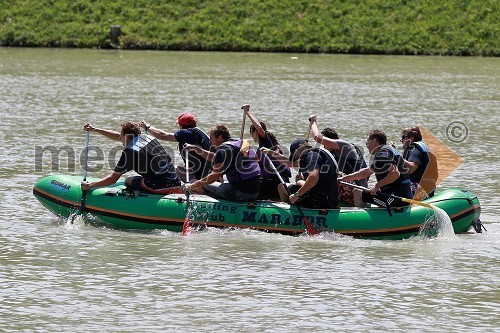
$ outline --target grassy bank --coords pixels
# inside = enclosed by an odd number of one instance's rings
[[[469,55],[500,56],[500,5],[498,0],[310,0],[172,0],[11,0],[0,2],[0,45],[7,46],[107,48],[118,47],[125,49],[253,51],[311,52],[336,53],[446,55]],[[110,39],[110,25],[121,25],[121,36],[116,40]]]

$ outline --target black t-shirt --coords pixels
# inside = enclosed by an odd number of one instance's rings
[[[171,162],[171,158],[165,150],[156,139],[146,135],[140,135],[132,140],[122,152],[120,159],[114,169],[115,172],[120,173],[124,173],[132,170],[136,172],[140,175],[147,178],[162,177],[173,180],[177,180],[178,178],[174,167]]]
[[[268,137],[267,135],[264,137],[260,137],[262,136],[258,135],[259,137],[259,148],[263,148],[262,147],[270,149],[273,148],[273,145],[271,141]]]
[[[262,178],[267,179],[274,179],[279,182],[279,179],[270,165],[268,164],[269,162],[261,153],[259,162],[262,172]],[[277,170],[285,182],[289,182],[289,178],[291,177],[291,171],[288,167],[283,164],[278,162],[273,158],[269,157]],[[266,137],[261,137],[259,134],[259,148],[266,148],[275,150],[282,154],[283,153],[281,149],[273,144],[269,137],[266,134]]]
[[[188,143],[189,144],[197,145],[205,150],[210,151],[211,145],[210,140],[206,134],[198,128],[194,127],[196,128],[181,129],[173,133],[176,140],[179,144],[179,151],[182,152],[184,144]],[[206,176],[211,170],[211,163],[199,155],[193,152],[189,152],[189,163],[197,179],[200,179]],[[184,161],[185,159],[185,154],[181,154]]]
[[[336,166],[326,154],[325,152],[321,152],[315,149],[314,150],[310,150],[300,157],[299,170],[307,179],[309,173],[315,170],[320,170],[320,175],[317,183],[311,190],[307,191],[316,194],[314,195],[324,196],[326,200],[334,207],[338,204],[337,170]]]

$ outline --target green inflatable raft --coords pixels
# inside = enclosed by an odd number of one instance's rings
[[[181,233],[188,207],[185,196],[181,194],[159,195],[127,190],[122,181],[112,186],[94,189],[87,192],[83,215],[92,214],[92,220],[114,228],[143,230],[164,229]],[[302,209],[312,226],[319,231],[328,231],[360,238],[381,239],[402,239],[417,235],[422,226],[433,217],[433,209],[419,205],[393,209],[389,211],[385,208],[372,208],[360,209],[352,207],[325,210],[309,209]],[[298,235],[305,232],[305,225],[299,212],[295,207],[281,202],[261,201],[241,203],[215,199],[204,195],[191,195],[190,219],[193,226],[201,226],[225,228],[247,228],[290,235]],[[49,210],[58,216],[67,218],[80,211],[82,192],[80,188],[81,177],[55,174],[42,178],[34,185],[33,192],[36,198]],[[442,209],[450,216],[455,234],[469,231],[472,225],[479,223],[480,205],[478,198],[474,194],[460,189],[444,189],[425,202]]]

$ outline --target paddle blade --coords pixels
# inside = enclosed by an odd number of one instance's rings
[[[405,202],[415,205],[418,205],[426,207],[432,209],[436,208],[431,205],[431,204],[424,202],[401,197],[400,199]]]
[[[189,235],[191,231],[191,224],[189,216],[186,216],[183,226],[182,230],[182,234],[185,235]]]
[[[248,155],[250,148],[250,142],[247,140],[243,140],[240,149],[240,153],[246,157]]]
[[[190,234],[191,230],[191,223],[190,219],[191,209],[192,209],[190,203],[190,194],[187,190],[186,192],[186,206],[187,204],[186,211],[186,215],[182,230],[182,234],[185,235],[186,235]]]
[[[306,226],[306,229],[309,235],[314,235],[318,234],[318,231],[313,227],[305,216],[304,215],[303,220]]]

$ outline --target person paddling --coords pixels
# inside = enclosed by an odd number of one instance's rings
[[[190,144],[197,145],[206,150],[210,150],[210,139],[201,129],[197,127],[197,122],[193,114],[187,113],[183,113],[178,118],[176,123],[180,129],[172,133],[166,132],[151,125],[144,120],[139,121],[139,125],[146,130],[151,135],[160,140],[165,140],[171,142],[178,142],[178,148],[185,163],[186,162],[185,155],[182,151],[185,144]],[[190,173],[192,180],[204,178],[211,170],[211,163],[199,155],[191,151],[189,158],[190,166],[185,166],[190,168]],[[185,168],[179,168],[178,166],[177,170],[182,180],[185,181]]]
[[[276,137],[272,132],[268,131],[265,123],[259,121],[250,110],[250,104],[244,104],[241,108],[243,109],[246,116],[251,120],[250,133],[255,143],[258,143],[259,147],[258,155],[259,157],[259,165],[261,169],[260,186],[260,191],[257,199],[262,200],[270,199],[273,200],[279,200],[280,196],[278,190],[278,185],[280,184],[280,180],[269,163],[273,163],[273,164],[280,175],[285,182],[289,182],[289,178],[291,177],[291,169],[287,166],[271,158],[271,161],[267,160],[264,155],[260,153],[260,148],[267,148],[283,155],[283,152]]]
[[[281,183],[278,188],[282,200],[287,203],[296,204],[306,208],[323,209],[330,209],[338,207],[338,201],[337,170],[336,163],[332,158],[330,153],[321,148],[313,148],[306,140],[300,139],[296,139],[290,146],[290,154],[288,158],[278,153],[268,149],[263,149],[262,152],[268,154],[282,163],[288,161],[288,165],[298,167],[300,173],[304,174],[304,180],[299,180],[294,184],[287,184],[291,196]]]
[[[107,186],[116,183],[122,174],[132,170],[139,174],[139,176],[130,176],[126,178],[125,183],[129,188],[161,194],[182,193],[180,181],[171,162],[171,158],[166,151],[159,143],[156,139],[150,136],[141,134],[140,127],[135,123],[129,121],[122,124],[121,132],[97,128],[89,123],[85,124],[83,129],[87,131],[94,131],[107,137],[114,140],[121,141],[124,147],[120,158],[113,171],[107,176],[97,181],[89,182],[84,180],[81,184],[82,190],[88,190],[92,188]]]
[[[211,196],[233,201],[248,201],[255,200],[259,193],[260,184],[259,179],[261,172],[254,149],[248,146],[244,147],[242,139],[235,140],[231,138],[230,133],[225,125],[219,124],[214,126],[210,130],[210,141],[215,149],[215,153],[205,150],[198,146],[188,144],[183,148],[194,152],[208,160],[213,161],[213,167],[211,172],[205,177],[189,184],[185,184],[185,191],[196,191],[202,189]],[[221,182],[220,180],[225,175],[228,182]]]
[[[367,203],[372,203],[384,207],[397,207],[409,205],[408,203],[391,197],[389,202],[386,196],[376,194],[380,191],[385,194],[408,198],[411,194],[409,177],[405,168],[403,158],[397,150],[387,143],[387,138],[385,132],[378,130],[372,130],[368,135],[366,146],[373,157],[369,166],[352,173],[339,178],[339,181],[357,180],[369,177],[371,174],[375,174],[377,182],[369,191],[365,190],[354,189],[354,202],[357,207],[365,207]]]
[[[317,118],[315,115],[311,115],[309,119],[311,126],[311,132],[315,141],[323,145],[325,149],[326,149],[333,154],[338,164],[339,171],[345,174],[351,174],[363,168],[367,167],[367,165],[361,151],[352,143],[348,141],[340,139],[337,132],[332,128],[326,127],[320,134],[317,123]],[[358,185],[366,187],[368,186],[368,178],[364,178],[353,181]]]

